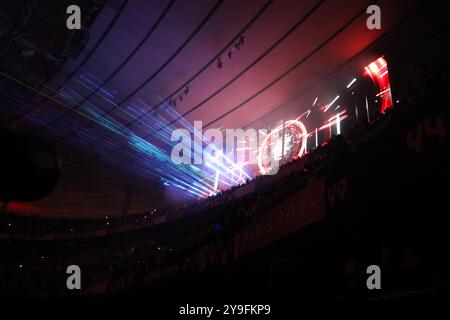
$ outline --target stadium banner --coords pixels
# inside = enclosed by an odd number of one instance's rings
[[[234,237],[234,257],[238,258],[251,252],[274,241],[297,231],[308,225],[321,220],[325,214],[324,196],[325,190],[325,178],[321,178],[311,183],[303,189],[293,194],[279,204],[271,208],[265,213],[259,216],[254,217],[253,221]]]

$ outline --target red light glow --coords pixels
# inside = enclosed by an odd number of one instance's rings
[[[377,85],[379,89],[379,93],[377,94],[381,99],[381,107],[380,112],[385,113],[386,109],[392,108],[393,106],[389,77],[388,70],[388,66],[386,61],[382,56],[376,60],[365,67],[365,75],[370,77],[373,82]]]

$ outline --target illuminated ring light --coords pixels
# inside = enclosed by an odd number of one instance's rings
[[[301,157],[306,151],[307,145],[307,138],[308,134],[305,125],[301,122],[297,120],[291,120],[285,122],[285,140],[286,136],[290,136],[294,141],[293,147],[289,152],[290,158],[293,159]],[[267,158],[269,153],[269,148],[272,144],[274,140],[279,139],[278,142],[282,139],[279,136],[279,132],[283,129],[283,125],[280,126],[271,131],[265,138],[258,153],[258,164],[261,174],[266,174],[271,172],[272,168],[271,164],[264,161],[264,158]]]

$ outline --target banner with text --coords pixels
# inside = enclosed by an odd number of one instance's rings
[[[285,200],[279,204],[271,208],[265,213],[254,218],[250,225],[246,226],[242,231],[235,236],[234,241],[234,254],[235,258],[242,256],[265,245],[299,230],[306,226],[322,219],[325,214],[324,198],[325,182],[325,178],[321,178],[311,183],[303,189],[290,196]]]

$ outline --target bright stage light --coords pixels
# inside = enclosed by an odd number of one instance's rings
[[[347,89],[349,89],[357,80],[355,77],[347,86]]]
[[[308,134],[306,128],[303,123],[297,120],[290,120],[274,129],[271,133],[266,136],[261,146],[258,156],[258,164],[261,174],[267,174],[273,172],[275,166],[274,161],[278,163],[281,160],[301,157],[306,151]],[[265,161],[268,157],[272,161]],[[280,131],[282,136],[280,138]]]

